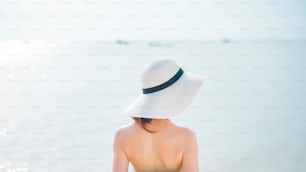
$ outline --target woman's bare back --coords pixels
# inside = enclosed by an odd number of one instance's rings
[[[190,140],[193,140],[195,143],[195,135],[190,129],[174,125],[171,121],[167,120],[168,121],[163,121],[163,125],[158,125],[158,127],[152,127],[151,130],[159,130],[155,133],[150,133],[146,131],[142,128],[136,123],[131,124],[118,130],[117,135],[120,133],[121,147],[125,155],[128,160],[133,166],[136,172],[179,172],[183,171],[184,167],[184,162],[187,163],[191,160],[184,160],[184,154],[186,150],[190,144]],[[197,162],[197,149],[197,145],[193,145],[193,160]],[[198,170],[197,166],[193,168]]]

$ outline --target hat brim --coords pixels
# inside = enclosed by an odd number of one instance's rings
[[[165,119],[173,116],[183,112],[197,94],[202,85],[208,80],[208,77],[188,72],[184,72],[180,79],[170,86],[162,90],[153,93],[147,94],[143,94],[139,96],[125,109],[123,113],[128,115],[132,117],[153,118],[158,119]]]

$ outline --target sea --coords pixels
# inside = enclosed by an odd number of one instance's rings
[[[10,41],[0,41],[0,172],[112,172],[112,145],[115,131],[122,126],[132,122],[131,118],[121,112],[141,93],[140,74],[145,64],[150,60],[162,58],[170,58],[187,71],[209,76],[214,79],[206,81],[193,101],[185,111],[171,118],[175,123],[192,129],[198,136],[200,172],[305,172],[306,166],[306,40],[232,40],[210,41],[129,41],[125,40],[105,41],[94,40],[90,41],[77,40],[73,41],[12,40]],[[129,170],[133,171],[131,164]]]

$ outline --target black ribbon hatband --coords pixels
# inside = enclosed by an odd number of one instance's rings
[[[165,82],[159,85],[149,88],[147,88],[143,89],[143,94],[147,94],[159,91],[168,87],[175,83],[183,74],[185,72],[180,68],[179,70],[172,78]]]

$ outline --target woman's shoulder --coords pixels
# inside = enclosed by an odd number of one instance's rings
[[[136,127],[134,123],[130,123],[125,125],[124,125],[116,129],[115,134],[116,137],[124,138],[124,137],[128,136],[134,132],[135,132],[135,127]]]
[[[175,127],[180,133],[190,135],[194,135],[195,133],[193,129],[183,126],[181,126],[176,124],[174,125]]]
[[[196,139],[196,133],[193,129],[183,126],[175,125],[175,128],[177,129],[175,129],[180,138],[183,138],[185,140],[192,139]]]

